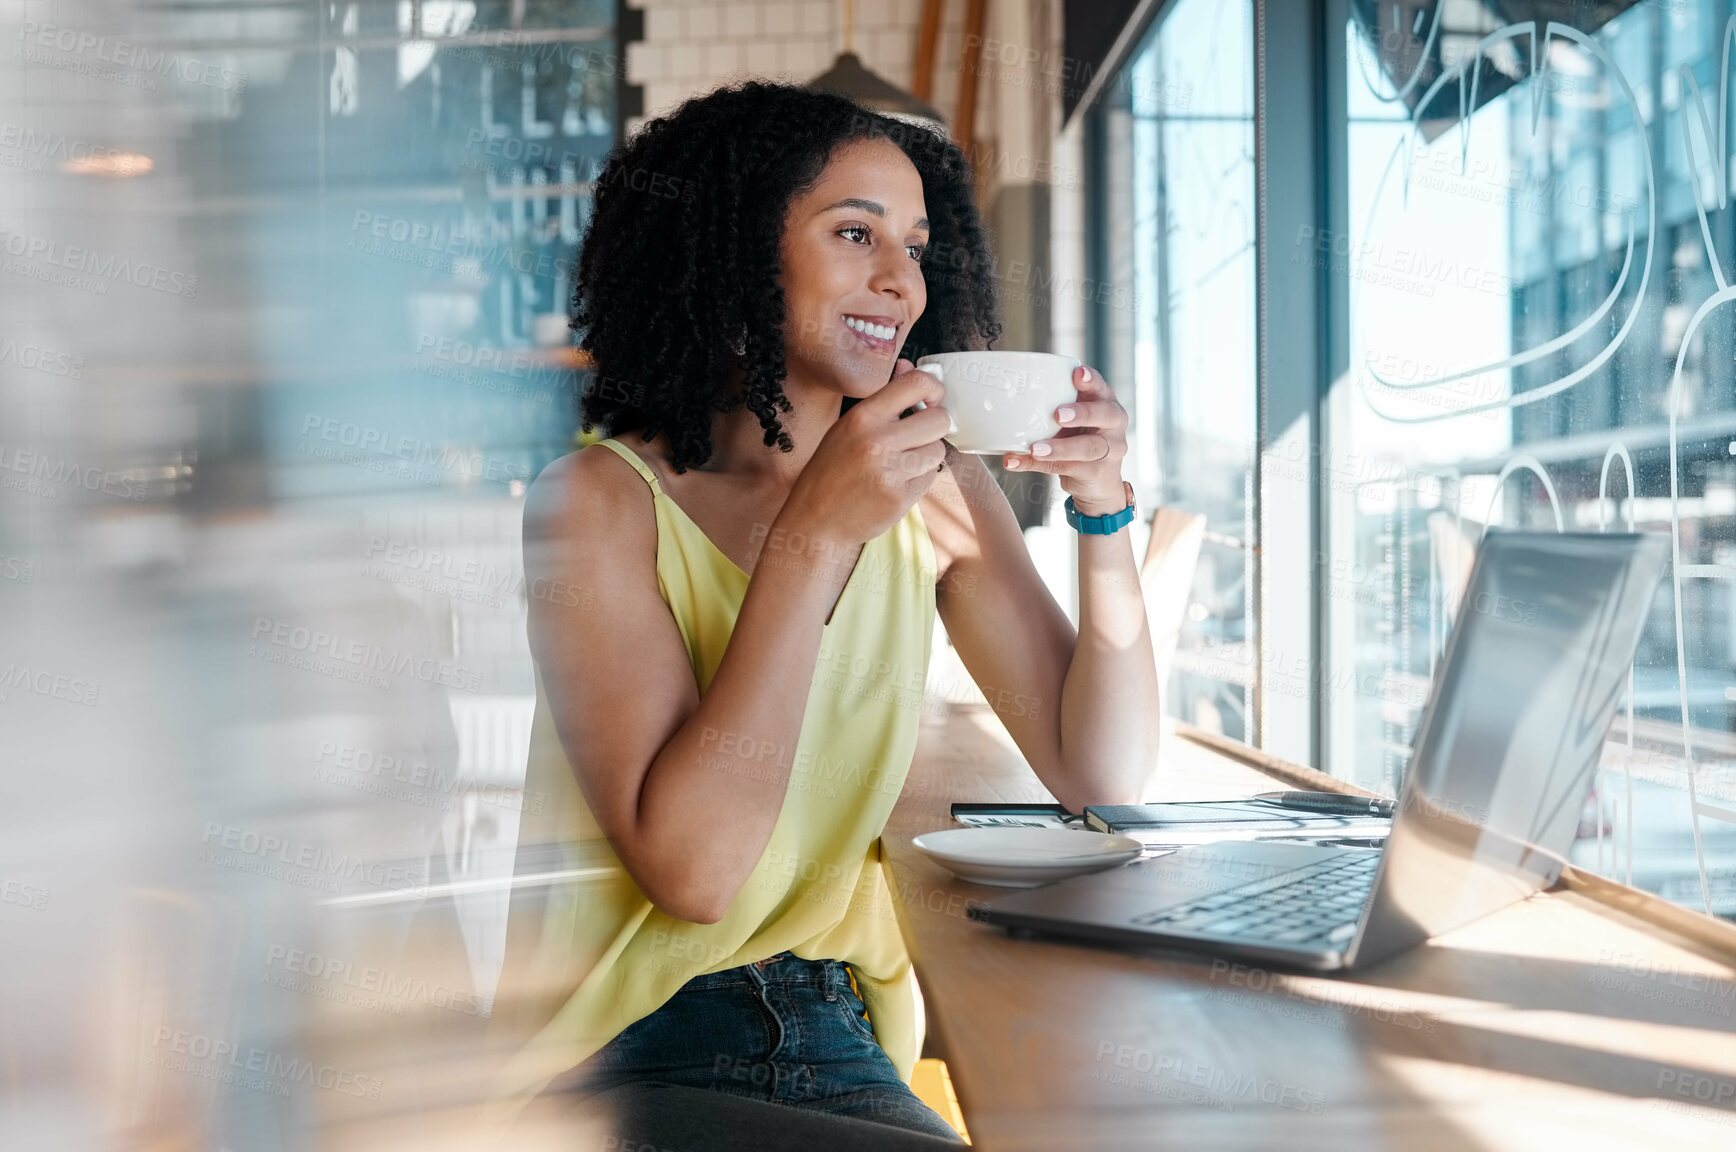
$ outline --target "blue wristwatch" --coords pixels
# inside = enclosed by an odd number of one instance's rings
[[[1064,507],[1067,522],[1081,534],[1112,535],[1132,521],[1136,513],[1134,488],[1129,481],[1123,480],[1128,505],[1118,512],[1097,516],[1086,516],[1079,513],[1071,496],[1066,499]]]

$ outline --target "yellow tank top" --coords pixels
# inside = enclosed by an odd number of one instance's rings
[[[905,782],[917,740],[935,617],[936,560],[923,516],[915,505],[898,523],[865,545],[824,632],[795,749],[764,751],[755,763],[792,765],[784,804],[759,864],[718,924],[678,921],[657,910],[626,873],[586,806],[554,729],[539,672],[528,766],[520,859],[494,1027],[511,1054],[493,1088],[497,1103],[522,1103],[666,1001],[689,979],[790,951],[804,959],[840,959],[854,967],[875,1033],[901,1077],[909,1081],[923,1040],[921,1003],[881,862],[879,837]],[[657,583],[684,640],[700,694],[707,692],[723,657],[750,580],[661,489],[655,472],[632,450],[614,438],[601,441],[635,468],[651,488],[657,524]]]

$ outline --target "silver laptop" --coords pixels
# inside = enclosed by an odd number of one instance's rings
[[[1267,841],[1202,846],[1014,895],[974,909],[973,916],[1014,930],[1152,947],[1197,950],[1324,972],[1369,965],[1522,899],[1556,881],[1578,826],[1612,718],[1621,702],[1639,638],[1670,554],[1667,536],[1491,532],[1482,544],[1414,740],[1411,764],[1387,843],[1378,849]]]

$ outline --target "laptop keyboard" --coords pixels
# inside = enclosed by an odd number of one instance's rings
[[[1370,890],[1380,854],[1369,852],[1336,858],[1178,906],[1173,906],[1132,918],[1135,924],[1216,936],[1253,937],[1263,941],[1291,944],[1340,943],[1351,937]]]

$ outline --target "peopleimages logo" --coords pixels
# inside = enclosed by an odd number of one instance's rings
[[[333,880],[358,881],[387,891],[426,894],[426,877],[405,866],[372,861],[346,853],[340,853],[310,842],[293,840],[247,828],[206,821],[198,861],[268,876],[331,892],[336,890]]]
[[[49,265],[94,277],[99,281],[125,281],[137,287],[193,298],[197,292],[197,277],[149,263],[105,254],[77,245],[62,245],[59,241],[0,229],[0,252],[18,258],[41,261]]]
[[[527,582],[518,569],[491,564],[476,557],[463,557],[435,548],[427,548],[415,543],[371,536],[367,548],[368,563],[363,574],[407,586],[444,592],[467,600],[490,599],[497,603],[521,593],[529,598],[571,607],[594,608],[597,599],[593,590],[542,576]],[[501,594],[493,597],[472,593]]]
[[[66,485],[127,500],[143,501],[146,495],[145,485],[135,483],[125,475],[93,466],[83,466],[64,458],[53,458],[39,452],[0,443],[0,487],[52,498],[59,494],[57,486]]]
[[[30,343],[24,343],[10,339],[0,340],[0,365],[11,363],[23,368],[74,379],[82,378],[85,362],[84,357]]]
[[[445,771],[426,763],[331,741],[321,741],[315,759],[319,767],[314,776],[318,781],[364,793],[453,812],[463,799],[473,797],[479,803],[534,813],[542,813],[544,800],[541,791],[526,791]]]
[[[0,902],[37,910],[44,910],[51,893],[47,888],[8,878],[0,883]]]
[[[272,945],[268,951],[264,983],[395,1015],[403,1015],[403,1003],[410,1002],[481,1018],[490,1017],[493,1005],[489,998],[416,977],[401,977],[383,969],[304,950]]]
[[[101,686],[93,682],[28,667],[14,662],[0,668],[0,703],[4,703],[13,691],[21,691],[85,706],[96,706]]]
[[[32,161],[31,169],[42,170],[41,159],[61,164],[80,164],[99,163],[112,169],[129,172],[143,160],[135,154],[95,144],[58,133],[42,132],[27,126],[7,121],[0,121],[0,147]]]
[[[238,92],[244,91],[248,81],[240,70],[203,62],[128,41],[26,19],[19,34],[26,47],[51,49],[146,74],[164,77],[173,75],[188,83]],[[32,62],[48,62],[31,53]]]
[[[488,232],[448,229],[417,218],[383,215],[360,209],[353,214],[347,249],[393,258],[427,267],[444,267],[451,263],[435,257],[477,261],[477,273],[489,268],[497,272],[508,270],[529,276],[570,275],[573,270],[569,261],[523,245],[491,240]]]
[[[236,1083],[286,1096],[287,1084],[306,1084],[370,1100],[379,1100],[382,1084],[381,1080],[263,1048],[161,1025],[156,1032],[150,1061],[153,1065],[227,1083]]]
[[[1090,1075],[1095,1080],[1198,1104],[1221,1108],[1256,1102],[1308,1114],[1321,1114],[1325,1108],[1322,1093],[1244,1073],[1232,1074],[1226,1069],[1168,1054],[1105,1040],[1098,1043],[1096,1065]],[[1188,1087],[1201,1088],[1204,1092],[1187,1092]]]
[[[302,454],[402,476],[428,484],[449,476],[500,483],[528,482],[532,477],[528,466],[494,458],[474,450],[310,413],[304,417],[302,427],[303,440],[297,450]],[[327,443],[323,445],[313,442],[314,437]]]
[[[265,640],[272,647],[297,657],[297,666],[303,661],[333,660],[350,666],[364,674],[375,673],[403,676],[462,690],[475,691],[481,686],[481,673],[429,657],[418,657],[402,652],[389,652],[374,644],[358,640],[345,640],[320,630],[257,616],[252,631],[253,641]],[[249,655],[261,655],[267,652],[256,643],[249,647]]]

